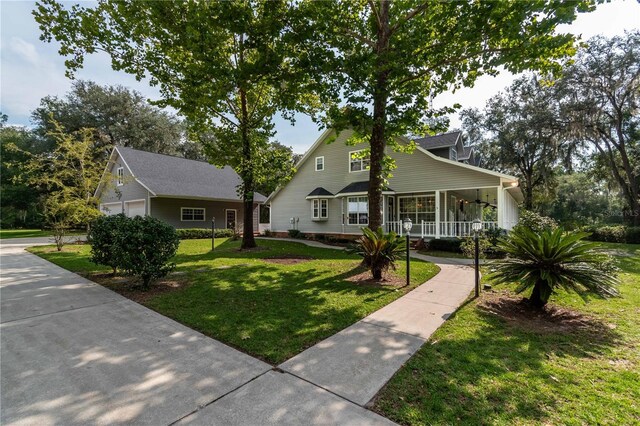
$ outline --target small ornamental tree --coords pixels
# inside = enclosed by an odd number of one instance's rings
[[[362,228],[363,234],[348,251],[359,255],[363,257],[363,265],[371,271],[373,279],[380,280],[383,278],[383,273],[387,272],[390,268],[395,270],[396,266],[396,262],[406,250],[406,243],[403,238],[392,232],[384,234],[381,227],[374,231],[368,228]]]
[[[494,269],[493,278],[498,283],[517,282],[516,292],[520,293],[532,288],[528,301],[533,307],[541,309],[546,305],[551,295],[559,288],[577,293],[584,298],[586,293],[594,293],[603,297],[610,297],[619,295],[615,287],[618,282],[612,260],[610,256],[598,250],[598,245],[583,240],[590,234],[584,233],[567,233],[561,228],[545,229],[538,233],[525,227],[520,226],[513,229],[508,237],[497,245],[508,257],[493,263]]]
[[[147,289],[152,281],[165,276],[174,269],[175,263],[168,262],[175,255],[179,245],[179,239],[174,228],[165,222],[149,216],[142,217],[137,216],[126,220],[123,230],[118,239],[120,254],[119,266],[126,274],[142,278],[142,289]]]
[[[117,274],[117,268],[122,264],[122,250],[120,244],[122,237],[126,230],[128,219],[124,214],[118,214],[116,215],[99,217],[93,224],[89,236],[91,243],[91,261],[97,264],[109,266],[113,269],[113,274]]]

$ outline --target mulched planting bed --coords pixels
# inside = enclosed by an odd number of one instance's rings
[[[352,276],[345,280],[352,282],[356,284],[365,286],[384,287],[396,287],[398,288],[406,286],[406,279],[397,276],[392,273],[388,273],[384,275],[382,280],[376,280],[372,278],[370,271],[366,270],[366,271],[360,273]]]
[[[610,331],[616,326],[606,324],[588,315],[578,311],[553,305],[549,303],[541,310],[535,308],[528,304],[524,298],[515,296],[506,292],[498,292],[492,291],[483,293],[478,308],[487,313],[499,316],[511,324],[540,333],[556,332],[561,333],[570,333],[580,330],[586,330],[601,333]]]
[[[84,277],[98,283],[111,290],[121,295],[138,303],[143,304],[155,296],[166,293],[178,290],[188,285],[188,282],[180,275],[180,279],[176,276],[170,275],[164,279],[158,280],[151,284],[149,288],[145,290],[137,287],[138,281],[134,278],[130,277],[114,276],[110,274],[89,274]]]

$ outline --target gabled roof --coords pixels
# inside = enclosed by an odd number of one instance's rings
[[[364,193],[368,192],[369,185],[369,181],[360,181],[351,183],[337,193],[342,194]],[[383,192],[392,192],[394,191],[387,187],[383,187]]]
[[[434,136],[413,139],[417,144],[424,149],[428,150],[440,148],[449,147],[455,146],[461,136],[461,131],[456,131],[454,132],[446,133]]]
[[[458,160],[468,160],[470,156],[473,149],[473,146],[464,146],[463,149],[462,153],[458,153],[458,157],[457,155]]]
[[[206,162],[167,155],[148,152],[125,147],[117,147],[113,150],[118,153],[125,164],[137,181],[157,197],[193,198],[241,201],[241,197],[237,192],[237,188],[241,184],[241,180],[237,173],[230,167],[218,168]],[[266,198],[261,194],[255,193],[254,198],[255,202],[264,202]]]
[[[320,187],[317,188],[316,188],[310,193],[309,193],[307,197],[326,196],[333,196],[334,194],[324,188]]]

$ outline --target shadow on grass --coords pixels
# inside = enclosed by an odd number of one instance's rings
[[[344,280],[363,271],[355,265],[341,265],[335,269],[344,271],[338,274],[330,269],[305,266],[301,269],[277,267],[261,261],[250,264],[239,264],[226,269],[211,269],[207,271],[189,272],[192,284],[186,288],[166,295],[161,295],[150,300],[148,305],[158,311],[212,337],[219,339],[274,364],[278,364],[319,341],[346,327],[388,303],[399,295],[394,289],[358,286]]]
[[[580,374],[578,365],[572,371],[552,370],[546,362],[551,359],[564,358],[581,362],[603,355],[621,340],[621,335],[595,320],[583,328],[571,332],[539,333],[520,326],[514,326],[494,314],[470,306],[465,311],[458,315],[460,322],[447,328],[424,346],[394,377],[376,398],[374,410],[402,424],[483,424],[533,422],[545,422],[558,404],[558,396],[571,395],[575,392],[575,374]]]

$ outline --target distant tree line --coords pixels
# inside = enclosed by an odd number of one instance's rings
[[[591,39],[579,50],[572,63],[566,66],[557,78],[543,74],[532,74],[519,78],[503,92],[490,99],[483,110],[473,109],[464,110],[461,115],[464,127],[473,143],[477,144],[487,166],[519,177],[524,195],[524,207],[552,216],[564,224],[576,226],[582,224],[606,222],[640,226],[640,31],[633,31],[619,37],[607,38],[599,36]]]
[[[0,146],[1,166],[0,189],[2,198],[0,224],[3,228],[20,227],[56,227],[62,215],[51,214],[54,210],[63,213],[62,206],[71,206],[69,198],[62,202],[61,195],[69,196],[80,180],[74,178],[82,175],[81,170],[92,175],[88,182],[93,191],[114,146],[123,146],[146,151],[205,161],[209,160],[201,142],[189,129],[189,123],[175,115],[150,104],[140,93],[121,86],[100,86],[92,81],[75,80],[69,93],[62,97],[48,96],[42,99],[39,107],[32,112],[32,127],[7,126],[8,116],[2,115],[0,125]],[[279,182],[289,176],[293,161],[291,148],[271,141],[272,148],[264,161],[274,165],[274,172],[260,182],[259,192],[270,193]],[[63,215],[71,220],[63,226],[85,226],[96,214],[98,201],[84,193],[80,198],[86,199],[86,208],[76,209],[73,214]],[[78,154],[85,156],[78,162]]]

